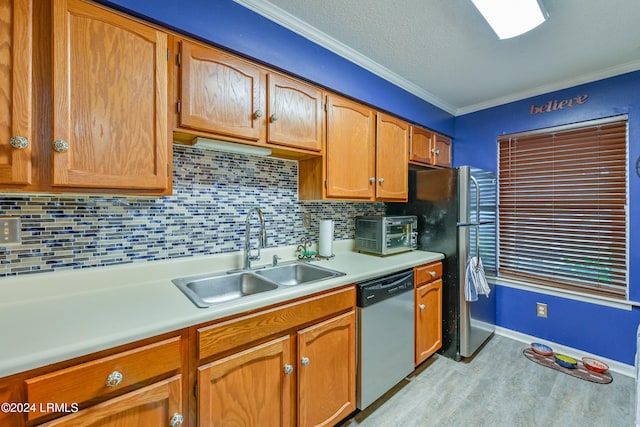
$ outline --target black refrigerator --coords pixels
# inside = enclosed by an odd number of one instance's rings
[[[462,166],[456,169],[422,169],[409,171],[409,199],[407,203],[387,203],[387,213],[394,215],[416,215],[418,220],[418,249],[443,253],[445,257],[443,263],[443,345],[439,353],[456,360],[472,356],[478,349],[495,331],[495,288],[491,283],[489,296],[479,295],[476,302],[466,302],[464,289],[467,264],[470,258],[479,254],[487,276],[494,276],[496,271],[496,180],[495,173],[468,166]]]

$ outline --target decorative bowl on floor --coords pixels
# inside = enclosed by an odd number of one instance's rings
[[[555,359],[558,364],[563,367],[571,369],[575,369],[577,365],[577,361],[574,359],[568,356],[560,354],[555,354]]]
[[[584,357],[583,356],[582,361],[585,367],[591,371],[601,373],[607,371],[609,368],[609,366],[603,362],[597,360],[589,357]]]
[[[538,343],[531,343],[531,347],[534,352],[539,354],[541,355],[548,356],[553,355],[553,350],[548,346],[544,344]]]

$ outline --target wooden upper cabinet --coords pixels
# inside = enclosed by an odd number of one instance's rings
[[[179,127],[211,133],[219,136],[251,141],[264,141],[264,128],[261,121],[265,114],[264,95],[266,74],[264,70],[248,62],[215,49],[186,41],[180,41],[180,74]]]
[[[435,134],[434,145],[434,151],[433,164],[437,166],[446,167],[451,167],[452,163],[451,148],[451,139],[442,135]]]
[[[326,159],[326,197],[331,198],[356,199],[372,200],[374,196],[375,182],[374,157],[375,131],[375,112],[368,107],[353,101],[330,94],[327,98],[327,130],[325,155]]]
[[[32,104],[32,0],[0,0],[0,39],[2,43],[0,51],[0,184],[30,184],[31,178],[32,132],[31,128],[32,118],[31,108]]]
[[[431,161],[434,136],[433,132],[423,128],[412,126],[411,129],[411,137],[409,155],[409,161],[413,163],[425,164],[430,165]]]
[[[406,201],[408,196],[408,164],[406,160],[408,151],[410,126],[407,122],[385,114],[378,113],[376,135],[376,200]]]
[[[272,72],[268,77],[268,88],[267,139],[268,143],[316,151],[321,151],[323,134],[323,93],[320,89]]]
[[[447,137],[417,126],[411,126],[411,136],[409,154],[409,163],[428,166],[451,167],[451,139]]]
[[[77,0],[57,0],[53,2],[53,129],[52,178],[54,186],[122,189],[163,190],[170,187],[170,142],[168,128],[168,84],[167,34],[153,28],[100,7]]]

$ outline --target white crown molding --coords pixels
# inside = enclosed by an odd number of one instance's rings
[[[264,0],[232,0],[239,4],[290,30],[315,43],[352,62],[407,91],[412,94],[455,116],[457,108],[376,62],[325,33],[276,6]]]
[[[431,104],[455,116],[463,115],[560,90],[634,71],[640,70],[640,61],[635,61],[565,80],[482,102],[458,108],[434,95],[362,54],[291,14],[265,0],[232,0],[237,3],[294,32],[371,72]]]
[[[631,72],[640,70],[640,60],[612,67],[592,73],[586,74],[569,79],[530,89],[529,90],[497,98],[491,100],[457,109],[454,115],[459,116],[494,107],[560,90],[566,89],[580,85]]]

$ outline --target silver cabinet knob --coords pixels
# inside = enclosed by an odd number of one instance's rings
[[[425,304],[420,304],[419,307],[422,312],[423,309],[424,311],[426,307]]]
[[[383,179],[385,178],[380,178],[379,181],[380,184],[383,184],[385,180]]]
[[[302,356],[301,361],[302,366],[308,366],[310,363],[310,359],[307,357],[303,357]]]
[[[277,121],[278,119],[278,117],[274,114],[275,115],[271,115],[270,118],[270,122],[272,122],[272,123]]]
[[[435,153],[437,157],[440,153],[440,150],[438,149],[437,150],[436,148]]]
[[[180,426],[184,423],[184,419],[183,415],[179,413],[176,413],[171,417],[170,422],[170,427],[176,427]]]
[[[63,140],[57,140],[53,142],[53,147],[54,151],[59,152],[65,152],[69,150],[69,143]]]
[[[19,149],[23,149],[27,147],[28,147],[29,143],[27,138],[22,136],[12,136],[10,139],[10,145],[14,148]]]
[[[107,377],[106,384],[107,387],[115,387],[121,384],[121,383],[123,379],[123,375],[119,372],[118,371],[114,371]]]
[[[294,369],[293,366],[289,364],[285,364],[284,369],[284,373],[287,375],[292,374]]]
[[[371,183],[375,183],[376,180],[375,177],[371,177],[370,179],[369,177],[369,182]]]
[[[430,271],[429,273],[432,278],[435,278],[437,273],[435,272],[437,271]]]
[[[259,118],[263,116],[263,112],[260,110],[256,110],[254,113],[254,118]]]

